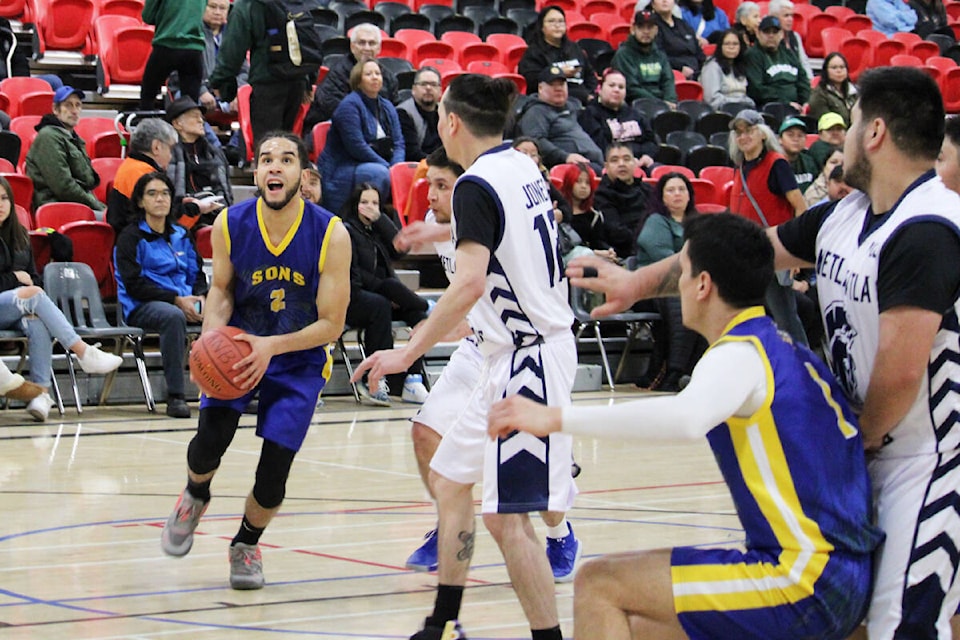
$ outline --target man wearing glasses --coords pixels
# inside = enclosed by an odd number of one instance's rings
[[[397,105],[397,110],[405,143],[406,161],[420,161],[442,145],[437,131],[438,119],[438,103],[441,93],[441,77],[439,71],[433,67],[425,66],[418,70],[414,78],[411,97]]]

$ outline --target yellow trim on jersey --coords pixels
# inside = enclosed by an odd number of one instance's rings
[[[336,223],[342,222],[340,217],[334,216],[330,221],[327,226],[322,244],[318,265],[318,270],[321,274],[324,268],[328,247],[332,236],[331,232]]]
[[[231,254],[231,239],[229,229],[228,221],[229,211],[229,206],[222,211],[223,219],[222,229],[226,247],[228,258]]]
[[[324,347],[326,354],[326,360],[321,374],[325,382],[329,382],[332,373],[333,359],[332,353],[333,347],[333,343],[327,343]]]
[[[271,241],[264,222],[262,208],[263,202],[262,198],[257,200],[256,207],[258,224],[265,247],[275,256],[279,256],[289,245],[292,241],[303,219],[304,207],[304,201],[301,199],[298,213],[296,218],[279,245],[274,246]]]
[[[834,410],[837,420],[838,427],[845,439],[850,439],[854,437],[858,434],[858,428],[847,421],[840,406],[834,399],[832,395],[829,383],[821,378],[812,364],[806,362],[805,366],[811,378],[818,386],[821,390],[824,398],[828,405]]]
[[[723,337],[715,343],[738,341],[751,342],[760,354],[765,370],[767,394],[761,407],[749,418],[730,418],[727,422],[733,447],[745,485],[756,488],[754,495],[768,495],[770,499],[756,502],[782,549],[776,563],[700,565],[683,565],[671,567],[677,613],[687,611],[751,609],[796,602],[811,595],[834,547],[825,539],[817,523],[804,514],[779,436],[772,411],[775,383],[771,365],[761,342],[754,336],[729,336],[728,331],[741,322],[763,315],[763,308],[755,307],[743,311],[725,328]]]

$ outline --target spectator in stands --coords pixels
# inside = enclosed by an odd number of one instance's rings
[[[382,35],[379,28],[372,24],[364,23],[353,28],[350,34],[350,53],[338,59],[331,65],[327,74],[316,90],[309,110],[304,121],[304,132],[310,132],[316,123],[332,119],[335,111],[343,99],[351,92],[350,83],[351,72],[358,62],[376,59],[380,54],[382,43]],[[380,95],[392,103],[396,102],[398,85],[396,78],[390,70],[382,69],[382,85]]]
[[[671,64],[672,69],[680,71],[687,80],[697,80],[705,57],[693,28],[682,19],[674,16],[674,11],[676,7],[675,0],[652,0],[651,5],[658,28],[656,43],[659,49],[665,53]]]
[[[946,118],[944,137],[940,153],[936,162],[936,171],[946,187],[960,194],[960,116],[953,115]]]
[[[406,161],[418,162],[442,145],[437,131],[439,99],[441,95],[441,74],[435,67],[426,66],[420,68],[415,75],[410,97],[396,106],[405,143]]]
[[[742,110],[730,123],[731,130],[729,144],[730,156],[737,168],[730,200],[730,210],[765,227],[775,226],[796,216],[806,210],[806,205],[791,168],[781,153],[782,149],[772,131],[758,112],[753,110]],[[797,314],[796,300],[793,290],[793,272],[779,272],[768,288],[765,301],[767,308],[779,327],[790,335],[795,342],[807,345],[806,334]]]
[[[357,185],[363,183],[373,183],[382,194],[390,193],[389,166],[405,160],[405,146],[398,115],[394,105],[380,94],[383,82],[380,65],[375,59],[356,63],[350,75],[351,92],[342,100],[334,113],[325,147],[318,160],[318,166],[324,179],[323,194],[323,206],[331,211],[339,211]]]
[[[712,0],[679,0],[678,4],[681,10],[681,18],[692,27],[701,47],[710,42],[716,43],[718,39],[714,34],[720,34],[730,28],[729,18],[723,10],[715,6]]]
[[[719,43],[713,56],[708,59],[701,70],[700,82],[704,90],[704,101],[716,110],[721,110],[727,105],[733,103],[754,105],[753,100],[747,94],[747,79],[745,73],[745,45],[740,34],[736,30],[728,29],[719,36]]]
[[[795,10],[795,4],[790,0],[771,0],[768,6],[768,15],[777,17],[780,21],[783,32],[783,39],[780,46],[796,54],[808,78],[813,78],[813,72],[810,61],[805,51],[800,35],[793,29]]]
[[[37,134],[26,156],[25,168],[34,185],[33,209],[50,202],[75,202],[84,204],[99,212],[104,210],[105,204],[98,201],[91,191],[99,184],[99,179],[86,152],[85,143],[74,131],[83,109],[82,100],[85,96],[83,92],[66,85],[54,93],[53,112],[43,116],[36,128]]]
[[[932,33],[937,33],[954,37],[953,31],[950,29],[944,3],[940,0],[909,0],[909,4],[917,16],[917,20],[913,32],[924,38]]]
[[[746,0],[737,7],[734,18],[734,23],[732,27],[738,33],[749,49],[757,43],[757,33],[759,25],[761,21],[760,7],[757,3],[750,0]]]
[[[913,30],[917,22],[917,14],[911,5],[901,0],[867,0],[866,7],[866,14],[872,21],[873,29],[881,32],[888,36],[898,32],[908,32]]]
[[[166,112],[166,119],[179,134],[179,142],[173,147],[171,160],[166,170],[174,185],[174,203],[181,203],[185,197],[196,198],[199,207],[207,210],[198,217],[182,217],[177,221],[189,230],[197,224],[212,224],[215,214],[222,208],[234,203],[228,176],[228,162],[222,150],[212,146],[204,136],[203,109],[189,97],[182,97],[173,102]]]
[[[549,167],[564,163],[593,163],[599,171],[603,161],[602,153],[597,145],[584,130],[577,120],[581,104],[568,98],[568,85],[564,72],[559,66],[544,68],[539,77],[537,98],[525,109],[518,126],[520,134],[536,138],[544,164]]]
[[[799,190],[803,193],[815,179],[820,169],[816,160],[806,149],[806,125],[804,121],[796,117],[787,117],[781,124],[779,131],[779,140],[782,147],[784,157],[786,158],[794,175]]]
[[[250,120],[254,142],[267,132],[278,129],[292,131],[301,105],[309,99],[316,76],[311,77],[306,73],[294,79],[278,76],[271,72],[269,41],[267,35],[266,4],[257,0],[235,0],[230,15],[230,28],[225,31],[221,43],[216,66],[208,80],[208,86],[215,91],[219,101],[230,103],[238,96],[238,77],[249,54],[249,74],[247,80],[252,89],[250,97]]]
[[[216,67],[217,58],[227,26],[228,16],[231,4],[229,0],[208,0],[203,14],[201,27],[203,32],[205,45],[203,59],[204,76],[200,89],[199,103],[209,111],[217,110],[227,113],[237,113],[236,99],[229,102],[220,102],[213,94],[209,86],[209,78]],[[238,87],[247,84],[247,76],[250,68],[245,60],[237,77]]]
[[[550,179],[548,171],[542,161],[538,144],[536,140],[528,136],[519,136],[513,139],[511,146],[515,149],[531,158],[537,166],[549,187],[550,197],[554,207],[554,217],[556,222],[569,222],[572,215],[572,209],[568,200],[563,196]]]
[[[346,316],[346,325],[362,330],[362,340],[366,355],[393,348],[392,322],[395,318],[412,328],[426,318],[430,307],[429,303],[405,286],[396,275],[391,263],[406,251],[406,247],[400,248],[396,242],[399,231],[389,216],[381,210],[381,195],[375,184],[363,182],[354,189],[342,211],[342,217],[350,234],[353,252],[351,266],[351,294]],[[390,406],[389,389],[402,390],[401,397],[404,402],[423,404],[428,394],[422,379],[423,364],[419,359],[408,372],[384,377],[378,389],[370,390],[364,382],[358,386],[364,399],[377,406]]]
[[[568,83],[568,92],[570,97],[585,105],[594,99],[598,81],[589,59],[575,42],[567,38],[567,32],[565,12],[559,6],[548,6],[541,10],[528,39],[528,46],[518,65],[518,71],[526,80],[527,94],[532,95],[536,93],[540,77],[544,71],[552,66],[559,67]]]
[[[135,203],[132,199],[133,190],[137,182],[143,175],[154,172],[166,172],[172,158],[173,150],[179,142],[178,134],[172,125],[159,118],[146,118],[137,124],[128,147],[128,155],[119,166],[113,182],[113,187],[109,193],[106,220],[114,228],[117,238],[126,226],[137,221],[139,214]],[[217,206],[214,202],[199,203],[195,198],[184,196],[173,200],[174,221],[179,221],[184,218],[197,219],[201,214],[212,212]]]
[[[302,171],[301,178],[301,197],[306,200],[318,205],[322,205],[322,181],[320,173],[315,164],[311,162],[307,168]]]
[[[827,159],[835,149],[843,147],[846,135],[846,125],[840,115],[828,112],[819,118],[818,123],[819,138],[810,145],[809,152],[817,164],[818,169],[822,168]]]
[[[39,393],[29,399],[27,410],[36,421],[42,422],[46,420],[53,402],[47,392],[51,383],[52,339],[56,339],[61,345],[76,354],[83,370],[89,373],[107,373],[119,367],[123,360],[118,356],[105,353],[81,340],[63,314],[41,288],[42,280],[36,269],[28,232],[20,223],[15,211],[12,187],[5,178],[0,177],[0,329],[22,329],[28,337],[29,379],[39,387]],[[7,389],[9,371],[0,370],[0,383]]]
[[[639,232],[636,239],[636,267],[648,265],[679,252],[684,242],[683,224],[697,214],[692,184],[682,173],[672,172],[664,175],[658,181],[650,209],[638,223]],[[679,297],[667,297],[654,300],[662,321],[655,326],[654,350],[645,375],[638,382],[638,386],[664,392],[679,392],[684,377],[689,376],[707,345],[700,335],[683,326]]]
[[[843,157],[843,152],[841,148],[835,148],[833,152],[827,159],[822,170],[817,176],[815,180],[803,191],[805,201],[808,208],[822,201],[829,196],[829,185],[830,177],[835,169],[839,167],[842,169]]]
[[[140,110],[150,110],[154,108],[160,89],[172,71],[177,71],[181,94],[191,97],[195,101],[199,101],[201,84],[204,78],[204,53],[205,45],[202,22],[207,0],[179,0],[175,2],[160,0],[145,0],[142,12],[142,20],[147,24],[155,26],[152,50],[145,66],[141,83]]]
[[[642,114],[625,102],[626,92],[626,81],[622,72],[611,67],[604,71],[601,82],[598,99],[588,104],[580,114],[579,123],[588,136],[603,150],[614,141],[626,143],[631,147],[640,167],[648,174],[656,163],[655,159],[659,148],[654,131]]]
[[[796,54],[779,46],[784,35],[778,18],[766,15],[761,21],[758,31],[758,44],[747,51],[745,55],[746,73],[748,83],[747,92],[758,107],[771,102],[778,102],[791,105],[798,112],[802,111],[810,96],[810,82]]]
[[[658,28],[653,13],[649,11],[640,11],[635,14],[630,36],[620,45],[611,62],[611,66],[622,72],[626,80],[627,99],[630,103],[639,98],[658,98],[672,105],[676,105],[677,99],[674,79],[670,63],[666,56],[655,43]]]
[[[618,262],[618,256],[608,241],[603,214],[594,207],[596,174],[588,164],[567,164],[560,173],[561,184],[559,189],[565,200],[571,204],[572,214],[569,224],[580,241],[579,246],[587,250],[576,255],[591,253],[613,262]],[[560,247],[565,261],[577,256],[569,254],[571,248]]]
[[[605,223],[607,240],[618,256],[623,257],[633,255],[639,221],[648,207],[651,197],[651,188],[635,175],[638,169],[636,159],[630,147],[622,143],[614,142],[606,149],[605,172],[595,194],[594,206],[603,214]]]
[[[820,73],[820,82],[811,92],[808,114],[818,121],[824,114],[830,112],[839,114],[848,127],[850,123],[850,112],[858,97],[856,88],[849,78],[848,69],[848,64],[845,57],[840,52],[831,52],[825,57]]]
[[[158,171],[143,175],[136,181],[131,198],[137,210],[137,222],[126,227],[117,239],[114,259],[119,301],[127,324],[160,334],[160,349],[166,387],[166,416],[188,419],[192,415],[184,395],[184,360],[186,353],[187,324],[200,324],[203,318],[203,306],[208,288],[202,260],[187,230],[174,222],[171,213],[174,184],[166,174]]]

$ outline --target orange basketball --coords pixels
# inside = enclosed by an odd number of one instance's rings
[[[229,325],[202,332],[199,339],[194,342],[189,357],[190,370],[193,378],[203,393],[212,398],[227,400],[239,398],[249,391],[236,386],[232,380],[237,374],[232,368],[235,363],[250,354],[251,348],[247,342],[234,340],[234,336],[245,332],[238,328]]]

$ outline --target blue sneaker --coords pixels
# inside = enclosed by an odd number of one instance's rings
[[[437,546],[438,542],[438,530],[434,529],[425,535],[425,542],[409,556],[406,562],[406,568],[420,572],[436,571],[438,566],[437,556],[438,552]]]
[[[575,536],[571,526],[568,521],[568,535],[562,538],[553,538],[547,537],[546,551],[556,583],[564,583],[572,581],[574,577],[576,565],[582,555],[582,544]]]

